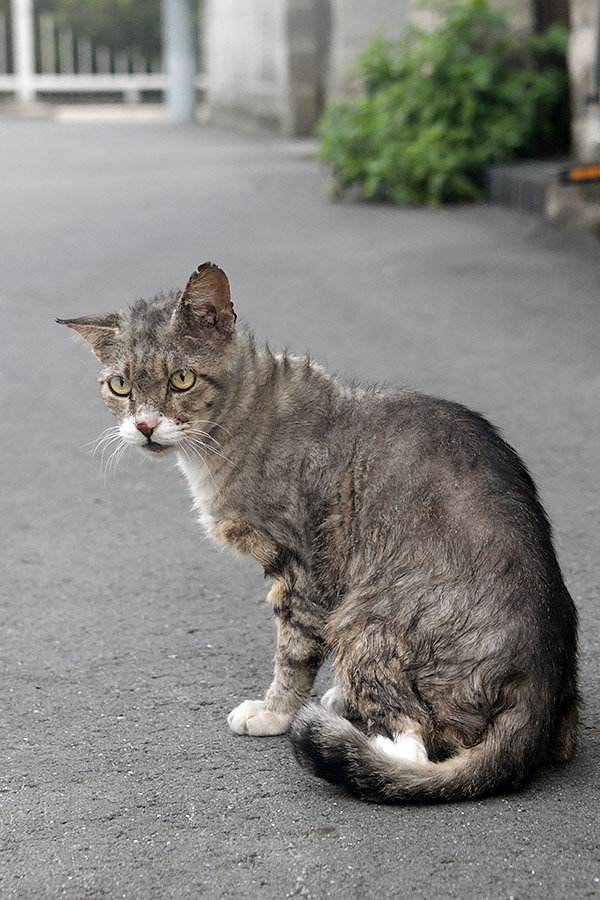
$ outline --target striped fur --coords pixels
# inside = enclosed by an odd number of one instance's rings
[[[205,528],[215,539],[255,558],[274,582],[269,595],[279,628],[273,681],[263,700],[246,701],[230,713],[230,726],[238,733],[264,735],[289,730],[296,755],[313,772],[363,798],[385,802],[426,802],[465,798],[516,788],[544,763],[566,761],[573,753],[577,734],[576,614],[553,551],[551,530],[532,480],[520,459],[484,418],[459,405],[405,391],[348,385],[309,360],[257,347],[251,335],[236,324],[227,279],[218,267],[206,264],[192,275],[184,291],[140,302],[116,314],[63,321],[91,343],[102,364],[100,379],[104,400],[120,421],[121,438],[156,456],[175,451]],[[332,654],[337,689],[324,699],[329,709],[306,705],[319,667]],[[194,372],[194,385],[184,393],[169,389],[169,376],[179,369]],[[129,397],[114,396],[109,380],[119,374],[133,386]],[[362,721],[365,733],[331,710],[345,711]]]

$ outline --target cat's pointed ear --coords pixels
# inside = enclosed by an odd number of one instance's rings
[[[56,323],[66,325],[71,328],[92,345],[93,351],[101,360],[115,339],[119,324],[119,313],[111,313],[102,315],[81,317],[70,319],[56,319]]]
[[[224,272],[216,265],[206,261],[190,277],[185,288],[180,297],[171,318],[171,326],[174,330],[202,338],[209,338],[215,334],[228,339],[233,333],[236,319],[236,315],[232,304],[228,279]]]

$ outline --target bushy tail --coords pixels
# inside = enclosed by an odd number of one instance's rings
[[[316,704],[309,704],[301,710],[289,734],[298,761],[316,775],[342,787],[352,794],[363,799],[382,803],[437,802],[466,799],[516,788],[539,763],[539,732],[535,729],[515,729],[514,717],[509,730],[504,727],[500,717],[491,725],[480,743],[442,762],[412,763],[393,758],[379,749],[361,732],[348,721],[327,711]]]

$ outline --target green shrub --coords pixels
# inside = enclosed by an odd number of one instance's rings
[[[322,141],[319,157],[332,166],[332,193],[338,194],[351,185],[358,185],[364,198],[402,203],[436,205],[443,202],[478,198],[483,190],[485,165],[525,155],[542,155],[556,148],[557,131],[565,106],[568,88],[565,60],[567,32],[557,25],[542,36],[519,36],[510,32],[503,16],[489,9],[488,0],[465,0],[447,8],[440,29],[427,34],[410,27],[403,39],[392,45],[377,37],[359,61],[358,72],[364,83],[364,97],[329,104],[317,128]],[[566,130],[563,124],[562,149]]]

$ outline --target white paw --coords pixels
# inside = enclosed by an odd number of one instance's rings
[[[228,723],[232,731],[238,734],[246,734],[254,736],[262,736],[283,734],[287,731],[291,723],[293,716],[288,714],[280,714],[264,709],[264,700],[249,700],[243,702],[230,712],[228,719]]]
[[[345,717],[347,712],[346,704],[338,687],[334,686],[325,692],[320,701],[321,705],[327,710],[340,716]]]
[[[413,732],[405,732],[396,736],[393,740],[381,735],[377,735],[372,739],[375,746],[387,755],[399,760],[417,765],[425,765],[428,761],[428,755],[424,744],[421,738]]]

